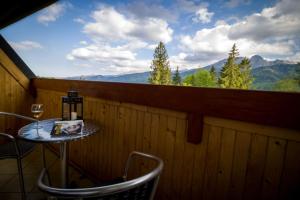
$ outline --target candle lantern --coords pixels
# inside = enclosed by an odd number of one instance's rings
[[[79,96],[77,91],[68,91],[68,96],[63,96],[62,99],[62,120],[74,120],[78,119],[79,120],[83,120],[83,97]]]

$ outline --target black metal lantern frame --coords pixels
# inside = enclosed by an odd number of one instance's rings
[[[62,99],[62,120],[83,120],[83,97],[79,96],[77,91],[69,91],[68,94],[68,96],[63,96]]]

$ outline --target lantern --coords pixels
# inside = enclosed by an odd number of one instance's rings
[[[62,120],[83,120],[83,97],[79,96],[77,91],[68,91],[68,96],[63,96],[62,99]]]

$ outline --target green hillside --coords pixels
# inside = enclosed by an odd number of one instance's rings
[[[253,87],[253,89],[264,90],[273,90],[274,85],[277,81],[288,78],[292,78],[296,73],[296,69],[300,70],[300,66],[296,64],[279,64],[277,65],[261,67],[252,70],[252,74],[254,78]]]

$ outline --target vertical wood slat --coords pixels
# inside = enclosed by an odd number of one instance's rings
[[[288,141],[287,146],[286,154],[284,162],[284,169],[282,174],[282,178],[280,188],[280,199],[300,199],[300,189],[299,191],[300,185],[300,161],[299,157],[300,151],[300,142],[290,141]]]
[[[176,124],[176,135],[174,147],[173,163],[177,163],[171,167],[172,169],[172,178],[173,179],[169,180],[171,187],[173,191],[173,197],[178,197],[176,198],[181,199],[180,197],[181,193],[181,176],[185,175],[186,174],[181,172],[183,172],[183,167],[185,164],[183,161],[184,156],[183,151],[184,153],[184,149],[185,129],[185,120],[181,119],[177,119]]]
[[[222,136],[220,153],[218,170],[217,173],[217,178],[215,196],[216,199],[226,199],[228,193],[231,175],[232,169],[232,162],[234,153],[234,147],[235,139],[236,135],[235,130],[223,128]]]
[[[264,168],[266,157],[267,147],[268,141],[268,137],[259,135],[257,134],[253,134],[252,137],[252,141],[250,149],[250,153],[247,166],[247,170],[244,194],[244,199],[252,200],[253,199],[259,199],[261,190],[263,176]]]
[[[229,191],[229,199],[242,199],[243,192],[245,180],[246,171],[248,158],[249,154],[249,150],[251,139],[251,134],[249,133],[241,132],[237,132],[235,143],[234,151],[234,155],[232,169],[230,186]]]
[[[208,139],[210,131],[210,126],[206,124],[204,124],[203,128],[203,132],[202,141],[201,145],[197,145],[195,151],[194,164],[193,171],[197,171],[197,173],[193,173],[192,190],[192,199],[197,199],[202,196],[203,190],[204,179],[205,165],[207,155]]]
[[[206,164],[205,172],[206,170],[204,181],[203,188],[203,199],[214,199],[215,191],[215,187],[217,179],[218,169],[218,164],[221,144],[222,130],[220,127],[211,127],[210,132],[208,139],[208,145],[206,161],[205,166]]]
[[[167,122],[167,130],[165,139],[165,143],[163,151],[165,152],[165,161],[164,159],[165,164],[170,170],[164,172],[166,175],[164,187],[165,199],[169,199],[173,198],[173,194],[172,189],[168,186],[169,182],[168,180],[171,180],[172,176],[172,166],[178,163],[174,163],[173,160],[174,149],[176,134],[176,118],[171,116],[169,116]]]
[[[201,199],[243,199],[250,199],[261,195],[278,194],[279,188],[282,196],[286,197],[293,182],[292,175],[296,176],[300,166],[293,161],[297,154],[292,153],[292,149],[300,154],[299,144],[288,142],[286,148],[275,151],[276,143],[271,147],[267,141],[285,141],[289,138],[280,139],[286,135],[281,132],[276,139],[276,133],[269,131],[261,133],[259,128],[255,128],[255,133],[249,128],[248,133],[239,123],[235,124],[231,122],[224,127],[219,119],[215,123],[211,118],[208,124],[204,124],[202,140],[200,144],[186,143],[187,133],[187,119],[171,112],[158,109],[151,109],[98,99],[87,98],[85,99],[89,108],[96,110],[86,114],[96,119],[104,128],[104,133],[80,141],[80,145],[71,145],[71,159],[78,159],[78,151],[83,152],[79,154],[80,160],[79,165],[99,179],[114,178],[121,175],[129,152],[134,149],[157,155],[165,161],[164,169],[160,181],[157,193],[157,199]],[[59,104],[55,101],[60,101],[61,93],[39,90],[37,101],[43,101],[51,111],[47,117],[53,116],[57,111]],[[271,165],[280,155],[284,155],[276,165],[282,165],[281,169],[274,171],[271,177],[276,182],[278,187],[277,191],[268,188],[265,184],[256,184],[262,182],[261,176],[269,177],[265,170],[269,169]],[[151,163],[140,161],[134,167],[134,174],[145,172],[150,169]],[[293,140],[298,138],[289,133],[287,137],[291,136]],[[278,185],[278,176],[284,181]],[[50,93],[52,100],[47,98]],[[83,163],[87,159],[87,164]],[[265,136],[270,132],[272,134]]]
[[[152,118],[151,138],[152,143],[151,145],[153,154],[160,156],[164,161],[166,167],[169,164],[166,158],[165,151],[164,153],[164,148],[166,145],[166,141],[167,121],[167,116],[163,115],[154,114],[153,113]],[[164,199],[166,195],[166,183],[165,181],[166,177],[166,173],[161,174],[161,180],[159,184],[160,186],[158,189],[159,194],[163,194],[160,196],[157,197],[160,198]],[[163,191],[165,192],[160,192]]]
[[[193,168],[194,159],[195,153],[195,146],[196,145],[192,144],[185,143],[184,148],[184,153],[183,160],[180,162],[183,162],[183,167],[181,173],[181,178],[182,176],[181,182],[181,186],[184,185],[185,185],[185,187],[181,187],[181,198],[184,199],[189,199],[191,198],[192,186]],[[188,127],[185,127],[185,132],[187,131],[186,128]]]
[[[2,83],[5,79],[5,72],[3,68],[1,66],[0,69],[0,82],[1,80],[0,89],[1,94],[5,93],[5,84]],[[3,131],[4,133],[5,125],[4,119],[0,119],[0,131]],[[4,110],[5,106],[5,102],[3,97],[0,101],[0,109],[3,110]],[[1,145],[1,140],[0,143]]]
[[[274,138],[270,138],[269,141],[268,150],[264,175],[262,190],[262,199],[277,199],[279,192],[279,187],[283,166],[284,157],[285,153],[286,141],[281,139]]]

